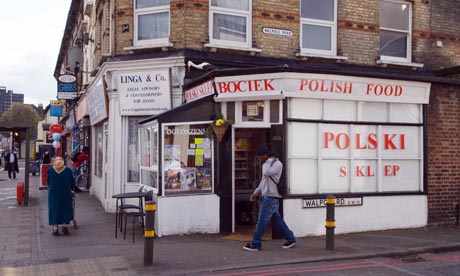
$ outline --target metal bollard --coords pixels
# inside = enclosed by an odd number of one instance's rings
[[[336,200],[335,196],[330,195],[326,197],[326,223],[325,228],[326,226],[326,249],[329,250],[334,250],[334,240],[335,218],[335,208]]]
[[[148,266],[153,264],[153,260],[154,238],[155,234],[154,227],[156,205],[154,201],[147,201],[145,204],[145,211],[146,211],[144,231],[144,266]]]

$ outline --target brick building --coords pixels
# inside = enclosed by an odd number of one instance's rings
[[[458,167],[460,157],[456,131],[458,123],[459,51],[460,32],[456,25],[460,5],[457,1],[343,0],[302,0],[274,1],[270,0],[208,1],[73,0],[55,70],[55,77],[73,70],[79,83],[79,97],[67,102],[69,113],[63,122],[67,127],[67,151],[72,151],[76,140],[91,147],[93,161],[90,168],[93,194],[99,198],[107,210],[113,211],[115,202],[110,197],[115,193],[138,190],[140,184],[154,188],[159,204],[172,211],[159,214],[159,235],[198,232],[234,232],[243,221],[242,213],[255,211],[241,197],[247,196],[238,190],[238,178],[243,178],[245,190],[252,188],[257,168],[248,164],[250,177],[239,174],[238,147],[252,158],[257,143],[273,143],[274,136],[283,139],[280,155],[286,165],[285,178],[288,192],[283,201],[285,218],[293,223],[306,216],[319,223],[324,220],[319,210],[305,207],[331,192],[344,199],[352,199],[363,204],[338,211],[348,223],[337,227],[338,231],[348,232],[454,223],[460,194]],[[219,111],[236,122],[220,141],[211,140],[209,155],[196,150],[194,162],[183,152],[179,158],[188,167],[197,167],[198,155],[203,155],[212,165],[209,172],[200,168],[186,175],[212,179],[209,189],[198,190],[197,180],[194,192],[168,180],[176,176],[165,158],[178,149],[172,144],[166,148],[169,133],[180,133],[171,126],[191,127],[185,122],[211,122]],[[330,92],[351,92],[346,85],[368,87],[361,96],[348,97],[319,95],[307,96],[292,85],[297,80],[303,80],[310,92],[329,86]],[[298,155],[291,148],[298,134],[308,138],[319,137],[309,156],[309,148],[303,148]],[[246,90],[265,84],[259,96],[236,95],[236,87],[244,84]],[[367,148],[377,150],[362,153],[358,135],[367,136]],[[185,217],[176,214],[178,204],[193,206]],[[324,146],[333,135],[337,139],[335,151],[327,152]],[[319,234],[316,225],[307,230],[295,229],[298,235]],[[191,99],[186,96],[201,94],[217,94],[216,99]],[[398,88],[409,92],[404,100],[376,96],[400,95]],[[358,215],[373,225],[351,226]],[[390,178],[389,165],[395,172],[404,168],[397,178]],[[76,51],[82,53],[77,63],[68,53]],[[225,98],[225,87],[234,86],[233,95]],[[347,142],[358,144],[343,155]],[[380,149],[377,137],[383,137],[387,147]],[[179,230],[166,219],[186,225]],[[389,136],[399,134],[399,148]],[[386,155],[385,150],[392,147],[398,153]],[[212,68],[195,66],[204,62],[211,64]],[[271,88],[279,88],[277,96],[269,93]],[[305,169],[306,181],[297,173]],[[188,62],[193,62],[191,70],[186,70]],[[369,215],[377,209],[376,218]],[[182,151],[192,153],[192,147]],[[233,158],[221,158],[224,153]],[[297,158],[306,164],[295,163]],[[400,216],[391,217],[400,210]]]

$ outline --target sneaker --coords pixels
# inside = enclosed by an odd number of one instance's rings
[[[244,247],[243,245],[243,249],[247,251],[259,251],[262,249],[254,247],[251,243],[247,243]]]
[[[289,241],[285,243],[282,247],[282,248],[287,249],[292,247],[297,243],[295,242],[289,242]]]

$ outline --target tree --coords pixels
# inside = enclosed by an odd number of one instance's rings
[[[0,123],[8,122],[12,123],[19,122],[30,122],[34,125],[31,131],[31,134],[36,132],[37,123],[42,119],[34,109],[29,105],[24,104],[20,103],[13,103],[12,107],[3,113],[0,118]]]

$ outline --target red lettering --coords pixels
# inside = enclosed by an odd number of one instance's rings
[[[387,165],[385,165],[384,168],[384,175],[386,176],[390,176],[391,174],[391,166]]]
[[[396,165],[394,166],[393,167],[393,173],[395,177],[397,175],[395,174],[399,171],[400,167],[401,166]]]
[[[351,94],[352,92],[352,87],[353,83],[351,82],[345,82],[344,88],[343,91],[345,93]]]
[[[365,175],[363,171],[363,169],[366,167],[360,166],[356,166],[356,176],[359,177],[364,177]]]
[[[275,89],[273,85],[272,86],[272,82],[275,80],[272,79],[270,80],[264,80],[264,90],[270,90],[274,91]]]
[[[334,134],[330,132],[325,132],[324,135],[324,148],[329,148],[329,142],[334,140]]]
[[[340,173],[340,177],[346,177],[347,175],[347,171],[345,166],[341,166],[339,169]]]
[[[318,81],[316,80],[311,80],[309,83],[309,89],[312,91],[317,91],[319,86]],[[312,85],[314,84],[315,86]]]
[[[373,174],[372,171],[371,166],[356,166],[356,176],[359,177],[363,177],[368,176],[366,177],[375,176],[374,172]]]
[[[374,94],[375,96],[379,96],[383,95],[388,96],[393,96],[398,97],[402,95],[403,91],[402,87],[397,85],[393,86],[391,85],[371,84],[367,84],[366,89],[366,95]]]
[[[345,149],[349,147],[350,141],[350,139],[348,135],[344,133],[339,133],[337,136],[336,140],[336,144],[337,148],[341,149]],[[345,143],[340,143],[341,141],[341,140]],[[341,139],[342,136],[345,139]]]
[[[386,150],[391,149],[398,149],[393,140],[398,136],[399,136],[400,140],[399,149],[403,150],[404,148],[405,150],[405,134],[385,134],[384,137],[384,147]]]
[[[377,147],[377,135],[375,133],[371,133],[370,135],[369,133],[368,140],[370,144],[368,148],[371,149],[376,149]]]
[[[308,85],[308,80],[301,80],[300,89],[300,90],[304,90],[304,87]]]
[[[220,93],[224,93],[228,92],[228,87],[226,83],[222,82],[220,82],[219,84],[218,82],[219,88]]]
[[[360,142],[361,135],[360,133],[356,133],[356,149],[366,149],[369,147],[366,145],[361,145],[361,140]]]

